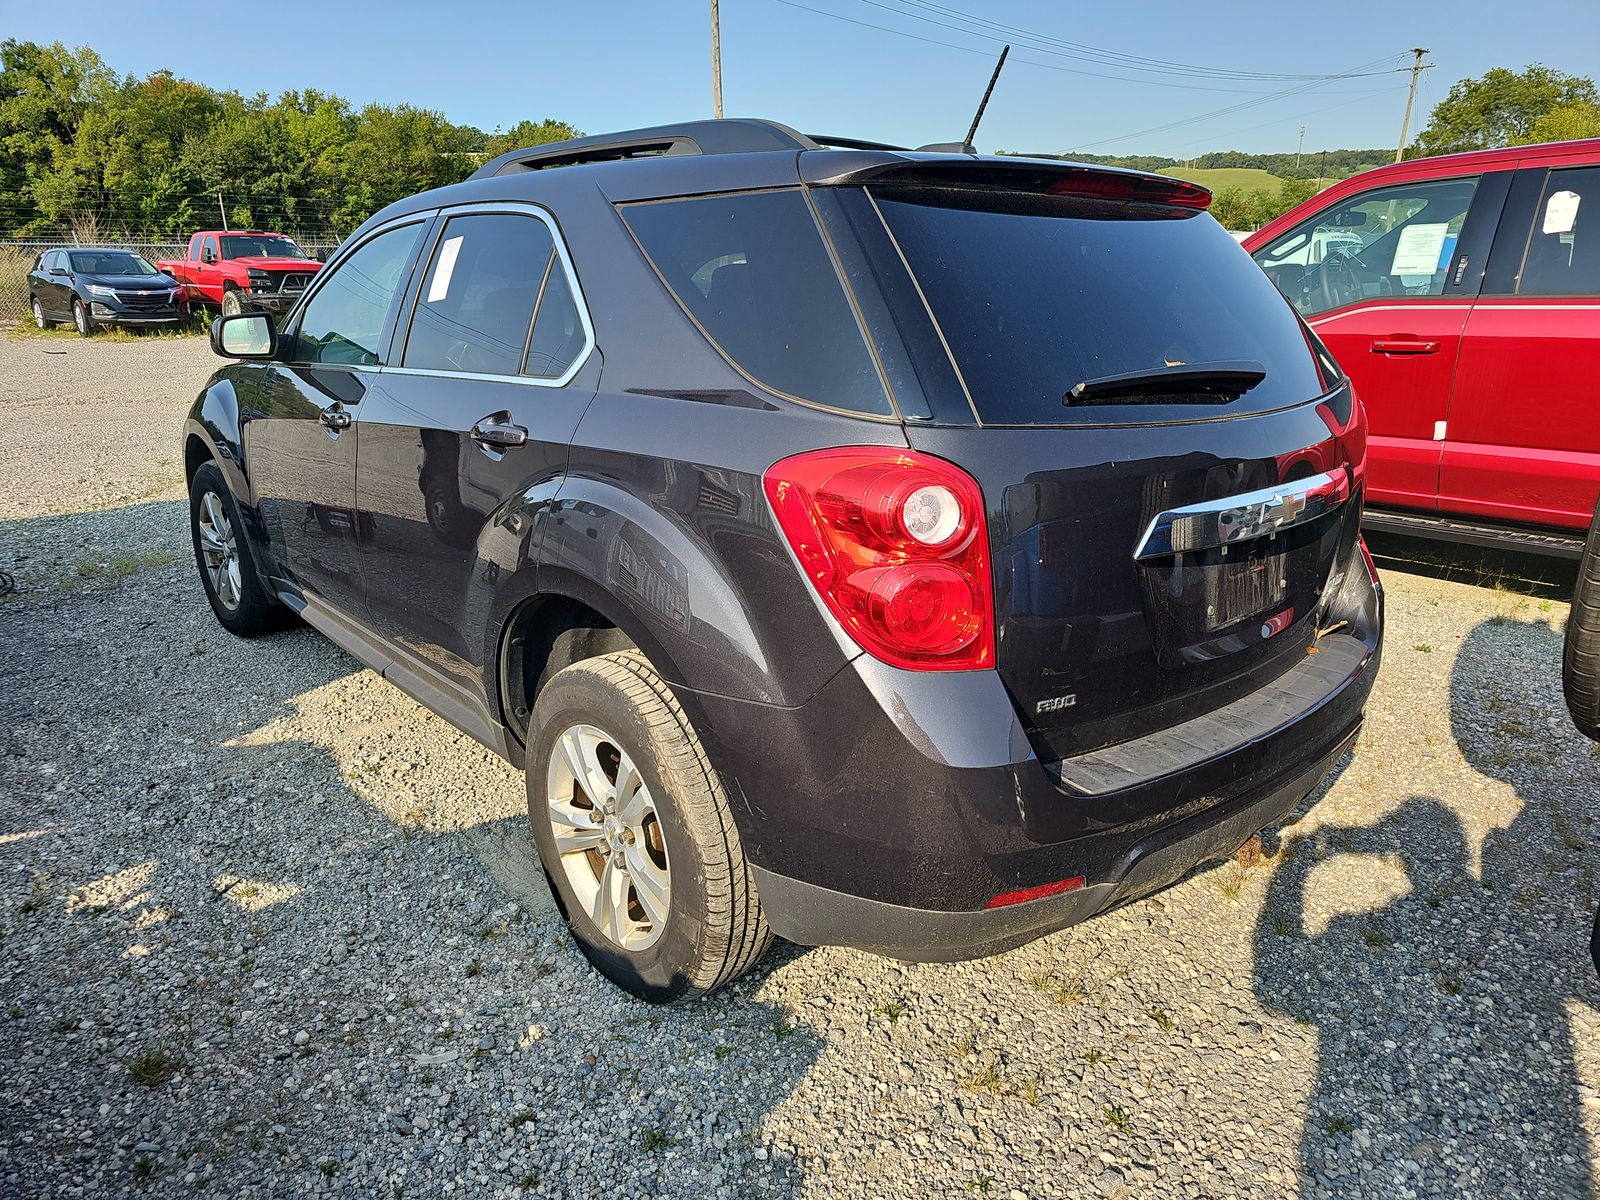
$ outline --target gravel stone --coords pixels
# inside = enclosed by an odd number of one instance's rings
[[[107,342],[51,337],[0,339],[0,566],[22,584],[0,613],[0,1193],[33,1197],[576,1197],[921,1200],[926,1197],[1541,1197],[1594,1195],[1600,1116],[1600,992],[1586,953],[1600,843],[1600,756],[1565,720],[1557,675],[1565,604],[1428,573],[1387,572],[1388,647],[1361,741],[1333,779],[1243,861],[1204,866],[1161,895],[985,962],[912,966],[839,949],[777,948],[756,972],[703,1002],[663,1011],[627,999],[596,976],[563,930],[530,849],[520,775],[307,629],[245,643],[222,632],[206,607],[190,559],[177,436],[182,414],[215,363],[199,338]]]

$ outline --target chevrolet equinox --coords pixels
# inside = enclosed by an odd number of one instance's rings
[[[1225,856],[1306,798],[1355,739],[1380,655],[1381,590],[1359,533],[1366,420],[1347,380],[1315,335],[1207,211],[1209,192],[1182,181],[1103,167],[811,139],[774,122],[726,120],[592,137],[500,155],[465,181],[390,205],[353,233],[289,314],[245,313],[212,324],[213,347],[229,359],[194,402],[184,432],[194,554],[215,617],[241,637],[303,619],[428,707],[525,770],[532,835],[559,907],[584,955],[621,988],[658,1003],[696,996],[749,970],[776,935],[921,961],[998,953],[1168,885],[1202,862]]]

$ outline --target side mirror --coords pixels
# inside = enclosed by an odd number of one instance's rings
[[[66,277],[69,273],[66,268],[59,266],[54,266],[49,269],[49,275]]]
[[[214,264],[217,260],[216,252],[207,248],[202,250],[201,255],[201,262],[205,264]]]
[[[273,358],[276,347],[276,333],[270,313],[256,311],[222,316],[213,320],[210,330],[210,340],[213,351],[220,356],[235,359],[260,360]]]

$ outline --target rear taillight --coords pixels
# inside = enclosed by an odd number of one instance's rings
[[[782,460],[767,470],[763,484],[777,520],[808,579],[836,618],[864,650],[893,666],[924,670],[984,669],[994,665],[993,601],[982,494],[974,479],[948,461],[914,451],[864,447],[817,450]]]

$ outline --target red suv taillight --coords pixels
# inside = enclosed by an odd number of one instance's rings
[[[993,667],[995,654],[992,589],[982,493],[975,481],[961,469],[940,458],[910,450],[850,447],[813,451],[779,461],[765,473],[764,486],[779,525],[813,586],[831,611],[863,649],[892,666],[923,670],[967,670]]]

